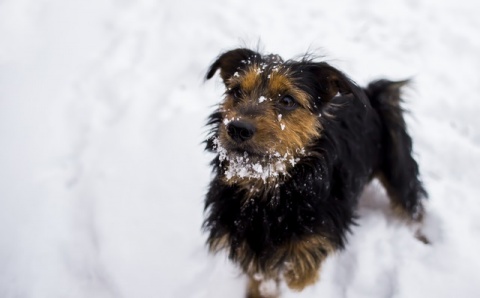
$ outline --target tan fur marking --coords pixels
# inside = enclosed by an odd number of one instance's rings
[[[245,73],[241,78],[241,87],[247,92],[253,91],[256,87],[257,88],[260,82],[259,78],[258,69],[256,66],[251,66]]]
[[[277,72],[271,72],[268,84],[268,88],[272,98],[278,98],[279,95],[283,96],[288,94],[294,97],[300,104],[306,108],[310,108],[310,103],[309,96],[297,88],[295,86],[293,82],[289,79],[287,75]]]
[[[277,72],[272,72],[270,76],[268,83],[268,87],[269,91],[273,98],[277,98],[278,96],[283,94],[290,90],[293,87],[290,80],[283,74],[281,74]]]
[[[265,297],[261,295],[260,290],[260,286],[261,282],[257,280],[250,276],[247,288],[247,293],[246,298],[263,298]]]
[[[318,120],[316,116],[312,115],[309,111],[302,109],[298,109],[287,115],[281,120],[285,122],[285,127],[280,136],[281,141],[284,145],[283,146],[291,148],[302,148],[309,144],[312,139],[320,136],[320,125]]]
[[[326,253],[331,253],[334,249],[330,242],[324,237],[317,235],[292,244],[287,247],[288,254],[291,258],[287,262],[287,267],[283,274],[286,282],[289,288],[299,291],[307,286],[316,282],[319,278],[318,273],[321,264],[326,257]],[[320,253],[319,248],[323,248],[325,253]]]

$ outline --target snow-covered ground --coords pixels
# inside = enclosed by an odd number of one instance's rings
[[[203,152],[204,122],[223,92],[219,79],[203,84],[203,76],[210,63],[221,51],[244,45],[260,48],[289,58],[310,50],[322,55],[361,84],[382,76],[394,79],[413,77],[415,83],[407,93],[407,106],[412,112],[408,122],[425,183],[430,195],[426,232],[434,244],[428,247],[415,240],[408,229],[390,217],[386,197],[378,184],[372,183],[361,200],[359,226],[354,228],[347,249],[328,259],[321,272],[321,282],[301,293],[285,292],[284,297],[404,297],[478,297],[480,290],[480,86],[480,2],[474,0],[322,1],[270,1],[98,0],[68,1],[59,0],[0,0],[0,297],[14,298],[111,298],[187,297],[202,298],[243,297],[245,280],[223,255],[208,256],[202,235],[203,199],[210,176],[209,155]]]

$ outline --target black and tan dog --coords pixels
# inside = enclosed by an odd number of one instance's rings
[[[290,289],[300,290],[317,280],[320,266],[329,254],[344,247],[349,227],[354,223],[357,201],[366,184],[374,178],[379,178],[385,187],[397,214],[410,223],[420,223],[424,212],[421,201],[427,196],[419,177],[418,165],[412,156],[412,140],[407,133],[400,103],[400,88],[407,83],[381,80],[372,83],[365,89],[359,87],[343,73],[326,63],[305,57],[297,61],[284,61],[277,55],[262,55],[249,49],[239,48],[220,55],[210,68],[207,75],[208,80],[219,70],[226,88],[225,96],[218,109],[210,117],[211,134],[206,142],[207,150],[217,153],[213,163],[215,177],[211,183],[206,200],[207,216],[203,227],[209,232],[208,244],[211,251],[227,250],[230,259],[237,263],[250,278],[247,297],[278,297],[278,282],[284,280]]]

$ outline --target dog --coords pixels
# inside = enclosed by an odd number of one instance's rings
[[[203,227],[208,234],[207,244],[211,252],[226,251],[230,259],[239,266],[249,278],[246,297],[279,297],[279,283],[284,281],[290,289],[299,291],[317,281],[319,268],[328,255],[345,247],[347,235],[351,226],[355,224],[357,202],[365,186],[374,178],[378,178],[385,187],[395,214],[410,224],[421,224],[424,213],[423,201],[428,197],[419,176],[419,168],[412,155],[412,140],[407,132],[401,105],[401,89],[408,81],[377,80],[362,88],[340,71],[328,64],[306,55],[296,60],[284,60],[277,54],[264,55],[246,48],[238,48],[221,54],[209,68],[206,79],[211,79],[218,70],[226,88],[224,98],[208,120],[209,134],[205,142],[207,150],[217,155],[212,162],[214,177],[210,184],[205,203],[206,216]]]

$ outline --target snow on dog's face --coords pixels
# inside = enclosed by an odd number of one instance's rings
[[[211,143],[213,149],[217,151],[224,168],[226,180],[232,183],[244,180],[260,180],[264,182],[287,176],[287,172],[307,153],[306,149],[313,141],[321,136],[322,126],[320,121],[322,108],[329,100],[344,89],[340,79],[341,74],[326,63],[316,63],[306,59],[299,61],[284,61],[277,55],[262,56],[248,49],[237,49],[223,54],[212,65],[207,75],[207,79],[211,78],[219,68],[226,89],[225,96],[217,112],[212,115],[210,123],[216,125]]]

